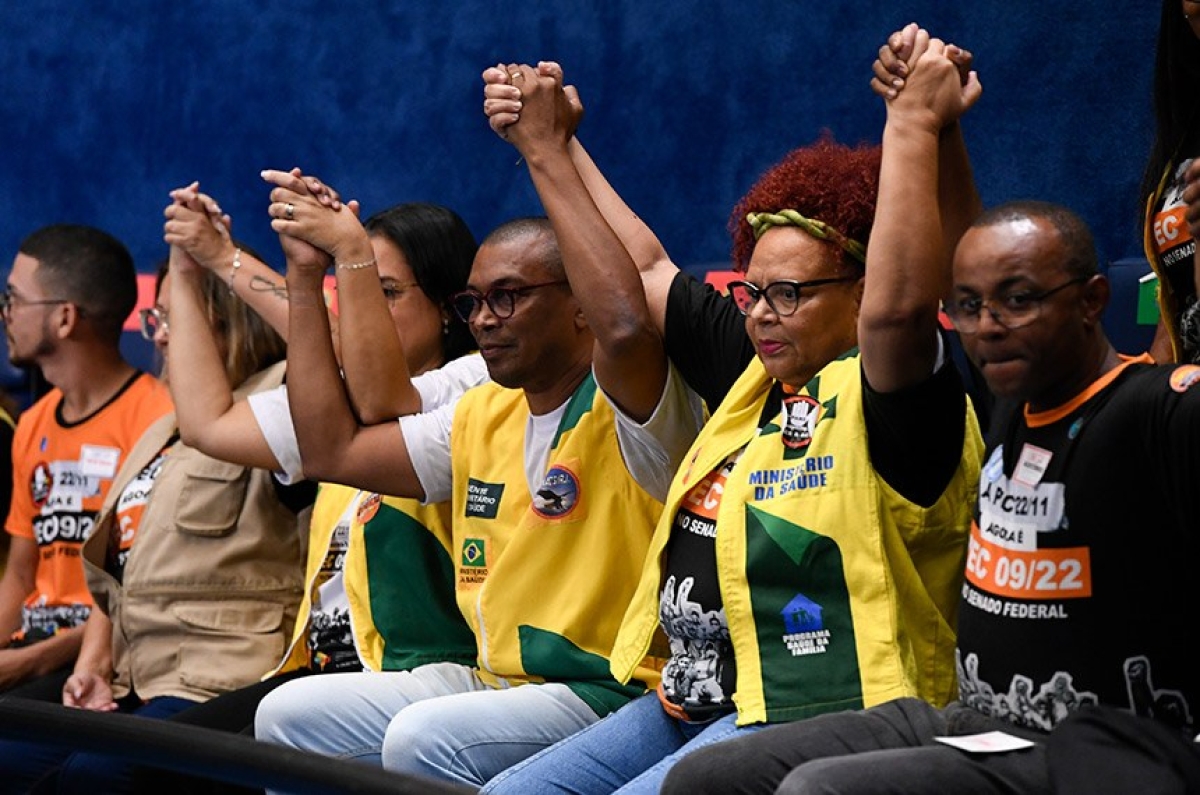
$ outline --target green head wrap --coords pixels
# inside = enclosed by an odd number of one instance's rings
[[[808,218],[793,209],[785,209],[775,212],[752,212],[747,214],[746,219],[752,228],[756,241],[770,228],[778,226],[794,226],[802,229],[814,238],[835,243],[851,257],[865,266],[865,246],[857,241],[849,238],[823,221]]]

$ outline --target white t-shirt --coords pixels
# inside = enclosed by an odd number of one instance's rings
[[[661,501],[665,496],[674,474],[705,419],[703,402],[698,395],[686,386],[673,365],[659,403],[650,419],[643,426],[633,422],[616,409],[618,442],[628,470],[647,492]],[[432,412],[400,418],[400,426],[413,468],[425,492],[424,502],[428,504],[448,500],[452,489],[450,443],[451,428],[456,403],[451,404]],[[544,477],[551,445],[567,405],[567,401],[548,414],[529,417],[525,434],[524,467],[531,496],[535,494]]]
[[[400,427],[408,454],[424,493],[423,504],[431,504],[449,500],[452,495],[452,467],[450,447],[451,428],[457,399],[453,403],[430,412],[399,418]],[[551,446],[569,401],[543,415],[530,415],[527,421],[523,454],[525,475],[531,498],[536,492],[544,478]]]
[[[615,413],[618,442],[627,469],[639,485],[649,494],[659,501],[664,501],[675,474],[707,418],[703,399],[687,385],[672,363],[659,403],[650,418],[642,425],[629,417],[604,393]]]
[[[296,436],[287,400],[287,389],[285,384],[270,390],[262,391],[248,396],[247,401],[272,452],[280,466],[277,477],[285,486],[303,479],[302,465]],[[421,397],[421,412],[430,412],[449,403],[453,405],[463,391],[488,380],[486,365],[479,353],[472,353],[453,360],[439,368],[414,377],[412,382]]]

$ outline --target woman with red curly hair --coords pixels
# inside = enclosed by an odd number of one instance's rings
[[[657,792],[672,764],[695,749],[763,725],[873,705],[905,694],[943,704],[955,695],[954,622],[981,448],[977,424],[938,331],[937,310],[949,277],[945,240],[977,205],[956,121],[979,93],[973,72],[964,84],[953,58],[963,56],[913,27],[905,33],[909,68],[904,91],[889,100],[882,148],[841,146],[829,136],[792,153],[760,179],[733,212],[734,257],[745,278],[731,283],[729,298],[693,281],[670,264],[657,240],[609,188],[572,135],[579,109],[556,64],[489,69],[485,105],[494,128],[520,150],[558,237],[569,281],[598,340],[593,366],[597,381],[623,418],[618,426],[626,465],[665,505],[638,590],[627,610],[611,658],[612,673],[624,682],[648,653],[666,657],[657,690],[490,780],[484,792]],[[678,452],[679,427],[695,432],[696,406],[682,380],[715,409],[683,456]],[[938,188],[957,201],[955,213],[942,217]],[[658,476],[682,457],[682,464],[663,482]],[[653,646],[660,630],[668,644]]]

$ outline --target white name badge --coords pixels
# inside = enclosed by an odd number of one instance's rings
[[[121,451],[117,448],[89,445],[81,445],[81,452],[79,461],[80,473],[86,476],[102,478],[111,478],[115,476],[120,459]]]
[[[1033,747],[1036,743],[999,731],[993,731],[981,734],[947,737],[933,737],[935,741],[973,753],[1001,753]]]
[[[1046,472],[1053,454],[1048,450],[1033,445],[1025,444],[1022,450],[1013,473],[1012,481],[1031,487],[1035,487],[1040,483]]]

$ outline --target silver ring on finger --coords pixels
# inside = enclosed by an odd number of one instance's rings
[[[295,207],[293,203],[286,203],[284,207],[284,218],[289,221],[294,221],[294,213]]]

